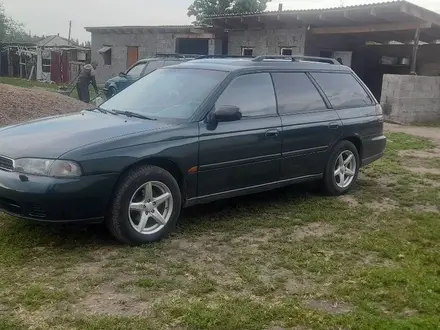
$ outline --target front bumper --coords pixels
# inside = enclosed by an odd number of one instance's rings
[[[110,86],[109,88],[103,88],[103,93],[105,96],[107,100],[111,98],[114,95],[111,95],[112,91],[110,90]]]
[[[27,175],[0,170],[0,210],[17,217],[39,221],[48,222],[100,222],[104,217],[115,184],[118,178],[118,174],[107,174],[87,176],[73,179],[60,179],[47,177]]]

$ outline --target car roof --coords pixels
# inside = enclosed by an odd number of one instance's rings
[[[168,57],[156,57],[152,58],[148,58],[142,59],[137,61],[136,64],[143,63],[145,63],[153,61],[186,61],[190,59],[186,58]]]
[[[348,67],[340,64],[333,64],[303,60],[288,60],[279,58],[277,59],[270,58],[264,59],[258,58],[215,58],[197,59],[185,62],[172,67],[175,68],[185,68],[200,69],[221,71],[230,72],[238,70],[261,69],[278,69],[315,71],[316,70],[349,72],[352,70]]]

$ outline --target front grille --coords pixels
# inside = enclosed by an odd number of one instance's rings
[[[47,214],[45,208],[38,204],[32,204],[31,206],[30,204],[29,216],[37,218],[46,218],[47,216]]]
[[[2,156],[0,156],[0,169],[4,170],[11,171],[14,169],[14,161],[12,159]]]

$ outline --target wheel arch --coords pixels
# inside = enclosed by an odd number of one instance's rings
[[[137,167],[149,165],[156,166],[161,168],[169,172],[174,178],[178,184],[182,195],[182,202],[185,195],[184,193],[186,188],[183,173],[177,164],[167,158],[159,157],[151,157],[153,158],[148,158],[140,160],[124,168],[120,173],[118,179],[113,187],[111,196],[114,196],[115,191],[120,183],[125,174]]]
[[[151,165],[159,167],[169,172],[175,179],[180,187],[181,191],[183,191],[183,186],[184,178],[183,173],[177,164],[171,160],[167,158],[161,157],[152,157],[144,159],[138,161],[125,168],[120,174],[120,178],[125,174],[134,168],[141,166],[147,165]]]
[[[348,141],[352,143],[356,148],[358,152],[360,161],[362,162],[364,149],[363,151],[363,145],[362,141],[360,137],[356,135],[352,135],[354,136],[348,136],[341,139],[341,141]]]

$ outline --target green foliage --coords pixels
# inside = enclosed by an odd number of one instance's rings
[[[16,21],[9,17],[6,13],[2,3],[0,3],[0,42],[31,42],[35,40],[36,36],[32,37],[24,31],[24,28],[23,24]]]
[[[267,3],[272,0],[195,0],[193,4],[188,8],[188,16],[195,16],[198,23],[202,24],[207,16],[216,15],[228,14],[235,13],[243,13],[250,12],[263,11],[266,9]]]

